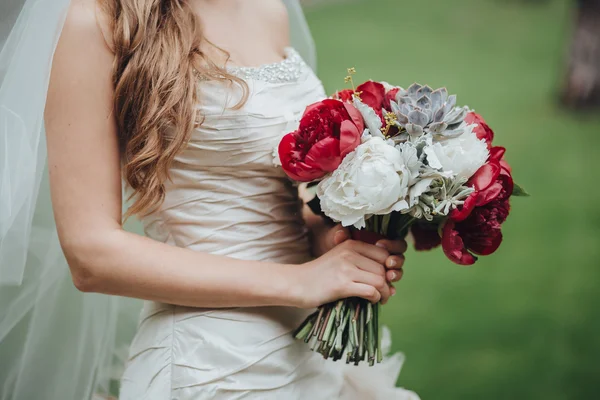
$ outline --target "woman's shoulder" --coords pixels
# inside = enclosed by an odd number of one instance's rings
[[[61,40],[65,40],[74,43],[79,43],[82,47],[89,50],[93,50],[98,47],[103,47],[105,51],[110,51],[112,54],[112,37],[110,20],[108,14],[107,0],[73,0],[70,4],[61,36]]]
[[[59,83],[64,86],[75,82],[84,83],[111,84],[114,59],[114,55],[107,43],[98,18],[99,14],[94,0],[72,0],[64,24],[53,58],[52,65],[51,83]]]

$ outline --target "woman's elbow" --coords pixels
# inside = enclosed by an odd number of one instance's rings
[[[97,292],[99,286],[95,277],[93,273],[90,269],[80,265],[75,266],[73,263],[69,262],[70,269],[73,283],[76,289],[82,292],[86,293]]]
[[[73,237],[61,238],[61,246],[70,270],[74,286],[81,292],[100,292],[99,288],[102,287],[101,276],[99,269],[104,263],[108,251],[108,246],[105,240],[101,240],[96,237],[74,235]]]

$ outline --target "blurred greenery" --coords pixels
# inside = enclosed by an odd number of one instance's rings
[[[393,349],[402,351],[408,356],[398,384],[417,391],[423,399],[592,399],[600,392],[600,311],[600,291],[597,287],[600,277],[600,190],[592,178],[593,160],[597,159],[600,142],[600,117],[569,113],[556,102],[570,25],[570,2],[558,0],[538,2],[488,0],[420,1],[398,0],[364,0],[315,4],[306,10],[319,52],[319,74],[329,92],[346,87],[343,80],[347,67],[357,67],[356,80],[376,79],[406,86],[414,81],[447,88],[458,95],[459,103],[470,105],[483,115],[496,133],[496,144],[508,147],[507,158],[513,167],[515,179],[533,195],[512,200],[512,212],[504,227],[504,243],[496,254],[479,260],[475,266],[466,268],[453,265],[438,251],[427,253],[408,252],[404,279],[398,286],[398,293],[385,308],[385,321],[393,330]]]

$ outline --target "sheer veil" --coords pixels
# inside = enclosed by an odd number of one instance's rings
[[[60,248],[52,214],[46,165],[46,152],[43,114],[52,58],[70,1],[66,0],[1,0],[0,9],[0,351],[0,400],[27,400],[34,399],[79,400],[116,393],[123,357],[136,327],[140,301],[96,294],[82,294],[73,287],[67,265]],[[284,0],[289,13],[292,44],[314,69],[316,62],[315,47],[299,3],[295,0]]]

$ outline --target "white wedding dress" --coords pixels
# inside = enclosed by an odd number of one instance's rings
[[[202,115],[206,118],[201,126],[194,131],[187,147],[175,160],[171,172],[172,181],[167,182],[166,197],[161,209],[142,220],[147,236],[172,245],[242,259],[301,264],[310,259],[309,244],[296,188],[274,161],[274,150],[284,133],[293,130],[306,106],[326,96],[321,83],[295,50],[288,48],[286,60],[254,68],[230,68],[231,72],[247,81],[251,95],[241,110],[231,110],[241,95],[241,88],[216,82],[200,81]],[[311,311],[284,307],[201,309],[145,301],[136,336],[132,344],[121,383],[120,400],[221,399],[309,399],[314,400],[337,399],[419,399],[413,392],[394,387],[403,359],[401,354],[394,355],[375,367],[347,365],[342,361],[332,362],[309,350],[307,345],[292,338],[292,332]]]

